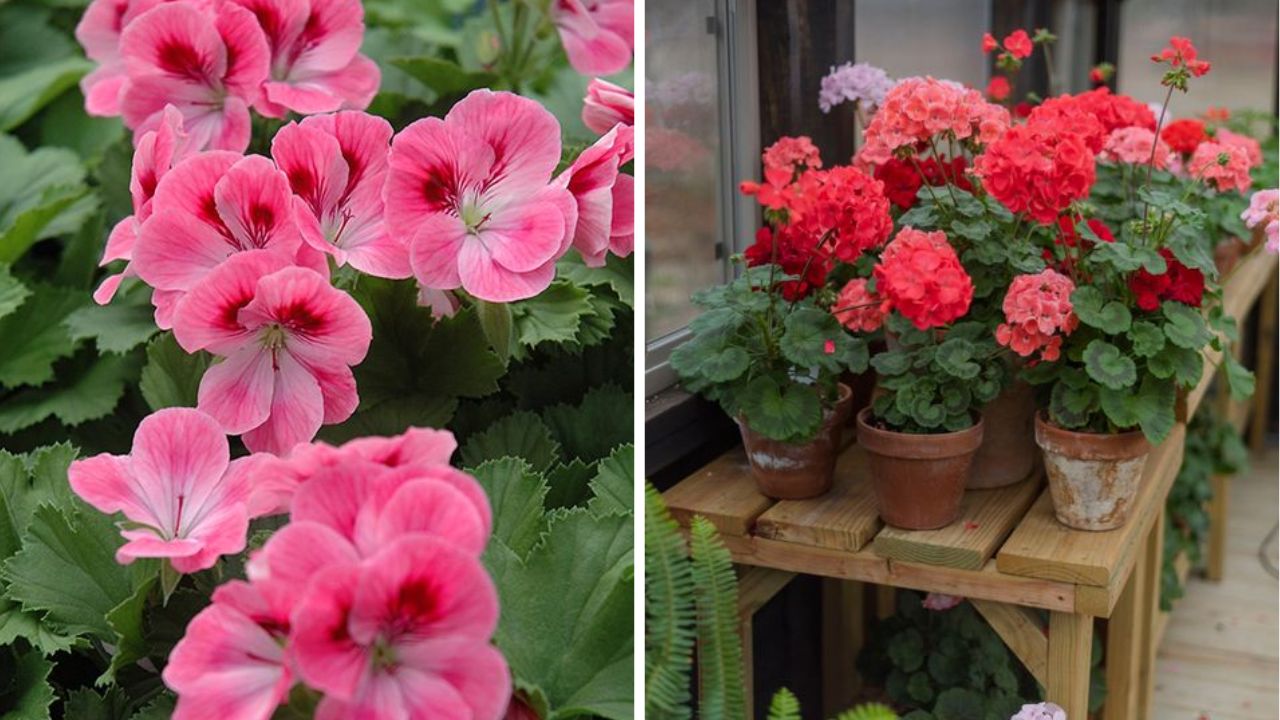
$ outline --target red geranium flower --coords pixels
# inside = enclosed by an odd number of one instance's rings
[[[998,47],[998,44],[994,37],[988,32],[983,34],[982,41],[982,50],[984,54],[989,53]]]
[[[904,210],[911,208],[917,200],[917,192],[923,184],[921,177],[909,162],[895,158],[892,158],[883,164],[876,167],[874,171],[874,177],[883,183],[885,194],[894,205]]]
[[[1208,73],[1211,67],[1210,62],[1197,59],[1198,53],[1194,45],[1187,37],[1173,36],[1170,40],[1170,46],[1163,49],[1159,54],[1151,56],[1152,61],[1159,63],[1167,63],[1174,68],[1185,66],[1193,76],[1200,77]]]
[[[974,172],[982,179],[984,188],[1013,213],[1024,213],[1042,224],[1054,223],[1065,208],[1075,201],[1087,197],[1095,179],[1094,155],[1080,137],[1056,123],[1045,122],[1013,127],[974,161]]]
[[[1031,55],[1033,48],[1032,40],[1025,30],[1019,29],[1013,32],[1005,38],[1003,44],[1006,50],[1015,57],[1021,59],[1025,59]]]
[[[815,288],[824,285],[832,264],[829,253],[824,249],[815,247],[819,239],[808,237],[786,225],[776,233],[766,226],[757,231],[756,242],[744,251],[744,258],[750,268],[775,262],[784,274],[804,277],[798,280],[786,281],[779,284],[779,289],[786,300],[793,302],[810,294]]]
[[[827,245],[839,260],[853,263],[864,251],[882,246],[892,232],[892,219],[889,213],[889,202],[882,183],[856,168],[849,166],[839,166],[826,170],[805,172],[795,183],[794,196],[789,206],[788,228],[812,238],[815,245],[825,236],[830,236]]]
[[[1199,307],[1202,302],[1205,285],[1203,273],[1197,269],[1189,268],[1176,259],[1168,248],[1164,248],[1159,251],[1166,261],[1166,271],[1159,275],[1153,275],[1143,267],[1131,275],[1128,284],[1135,297],[1136,306],[1145,311],[1153,311],[1159,308],[1161,301],[1172,300],[1194,307]]]
[[[1011,92],[1011,87],[1008,79],[1001,75],[992,78],[989,82],[985,91],[987,96],[991,99],[998,102],[1002,101],[1008,98]]]
[[[942,231],[924,232],[905,226],[882,253],[880,262],[873,270],[877,293],[919,329],[928,329],[948,324],[967,313],[973,296],[974,285]]]
[[[1200,144],[1208,140],[1204,122],[1194,119],[1181,119],[1170,122],[1161,132],[1161,138],[1174,151],[1184,156],[1192,154]]]

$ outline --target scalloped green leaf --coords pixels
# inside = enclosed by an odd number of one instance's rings
[[[1140,357],[1153,357],[1165,347],[1165,336],[1160,326],[1145,320],[1140,320],[1132,323],[1128,333],[1133,345],[1133,352]]]
[[[1117,347],[1103,340],[1095,339],[1085,349],[1083,358],[1086,371],[1093,380],[1112,390],[1124,389],[1134,384],[1137,379],[1136,365],[1133,360],[1123,355]]]
[[[938,346],[935,356],[935,362],[945,372],[957,378],[968,380],[977,377],[981,370],[981,366],[972,360],[975,349],[973,343],[959,338],[949,338]]]
[[[754,431],[774,440],[787,441],[811,437],[816,433],[821,423],[823,409],[814,387],[792,383],[781,386],[771,377],[762,376],[755,379],[743,389],[738,400],[747,425]]]
[[[1161,311],[1168,322],[1164,324],[1164,332],[1169,341],[1178,347],[1194,350],[1200,350],[1209,342],[1212,337],[1204,317],[1199,310],[1175,301],[1167,301],[1162,304]]]

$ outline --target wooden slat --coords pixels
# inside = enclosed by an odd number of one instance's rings
[[[1141,665],[1146,659],[1143,642],[1146,634],[1140,624],[1144,615],[1144,554],[1140,552],[1135,568],[1125,588],[1107,625],[1104,662],[1105,666],[1107,693],[1103,713],[1104,720],[1114,720],[1118,718],[1135,718],[1140,694]]]
[[[940,566],[927,566],[881,558],[868,549],[852,553],[750,536],[723,536],[723,540],[736,563],[768,567],[822,576],[855,580],[887,586],[991,600],[1049,610],[1074,611],[1076,599],[1075,586],[1069,583],[1005,574],[997,570],[995,561],[990,561],[980,570],[961,570]]]
[[[694,515],[706,517],[722,535],[747,535],[755,520],[773,504],[773,500],[763,495],[757,489],[744,450],[739,446],[723,455],[664,493],[663,497],[674,518],[683,526],[687,526]]]
[[[1181,463],[1186,430],[1180,423],[1148,458],[1131,517],[1124,527],[1111,531],[1093,532],[1071,529],[1058,522],[1053,514],[1051,497],[1046,489],[997,553],[997,567],[1004,573],[1108,588],[1113,601],[1118,598],[1132,566],[1137,549],[1150,527],[1154,517],[1162,507]]]
[[[1258,346],[1255,368],[1256,385],[1252,403],[1252,413],[1249,431],[1249,446],[1256,453],[1262,451],[1270,423],[1270,407],[1275,394],[1273,383],[1273,375],[1276,359],[1276,343],[1278,288],[1276,275],[1272,273],[1263,298],[1256,335]]]
[[[865,642],[865,602],[867,586],[862,583],[825,577],[822,584],[822,663],[823,717],[833,717],[853,704],[860,688],[860,677],[855,668],[857,655]]]
[[[1050,614],[1046,700],[1057,704],[1065,711],[1068,718],[1086,718],[1088,714],[1088,703],[1091,647],[1093,636],[1093,619],[1088,616],[1055,612]]]
[[[1141,650],[1143,654],[1139,672],[1137,717],[1150,717],[1155,688],[1155,660],[1158,648],[1155,636],[1155,627],[1158,622],[1165,522],[1164,507],[1162,504],[1155,516],[1153,525],[1145,537],[1140,551],[1144,556],[1142,563],[1142,573],[1138,577],[1142,584],[1141,610],[1142,616],[1139,625],[1143,633]]]
[[[1206,545],[1206,577],[1214,582],[1222,580],[1225,561],[1226,540],[1229,506],[1230,476],[1216,474],[1211,477],[1212,495],[1209,502],[1209,535]]]
[[[751,566],[738,566],[738,614],[745,616],[754,614],[778,593],[795,577],[795,573],[767,568]]]
[[[1185,553],[1179,553],[1174,559],[1174,570],[1180,584],[1185,588],[1190,573],[1191,565],[1189,558]],[[1165,631],[1172,616],[1172,610],[1168,611],[1159,609],[1153,632],[1155,646],[1158,648],[1163,638]]]
[[[987,490],[970,490],[965,493],[959,519],[948,526],[937,530],[911,531],[886,526],[874,537],[873,548],[878,555],[899,560],[964,569],[979,569],[988,561],[1021,519],[1040,491],[1042,477],[1037,470],[1033,477],[1009,487]]]
[[[761,537],[840,550],[855,551],[862,549],[872,538],[881,526],[873,491],[865,469],[865,453],[860,447],[852,446],[843,452],[838,460],[833,487],[829,493],[813,499],[779,501],[758,517],[753,534]]]
[[[984,600],[969,600],[975,609],[982,615],[1037,682],[1043,686],[1047,685],[1047,666],[1048,644],[1047,629],[1036,611],[1022,607]]]

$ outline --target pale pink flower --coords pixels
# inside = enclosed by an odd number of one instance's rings
[[[359,717],[422,720],[430,718],[468,718],[494,720],[501,718],[510,698],[511,680],[504,658],[489,642],[499,617],[495,587],[477,558],[436,539],[415,535],[397,541],[361,565],[335,565],[316,575],[294,613],[291,644],[298,673],[308,684],[326,693],[315,717],[319,720]]]
[[[577,71],[585,75],[609,75],[625,69],[630,64],[634,39],[634,0],[551,0],[551,15],[571,65]]]
[[[582,113],[582,119],[587,128],[598,134],[604,134],[619,123],[629,126],[634,125],[634,94],[629,90],[599,78],[593,78],[588,85]]]
[[[1108,136],[1100,155],[1100,159],[1112,162],[1139,165],[1144,165],[1153,161],[1153,141],[1155,142],[1154,167],[1160,169],[1166,169],[1173,154],[1165,142],[1157,138],[1151,130],[1136,126],[1114,129]]]
[[[1267,250],[1274,253],[1280,250],[1280,199],[1280,190],[1274,189],[1266,189],[1255,192],[1251,197],[1249,207],[1241,214],[1241,218],[1249,229],[1253,229],[1263,224]]]
[[[1223,144],[1237,147],[1244,151],[1251,169],[1261,164],[1263,156],[1259,141],[1251,137],[1233,132],[1225,128],[1218,128],[1214,134],[1214,141]]]
[[[120,47],[121,32],[137,17],[165,0],[92,0],[77,25],[75,35],[89,59],[97,63],[97,67],[80,79],[80,87],[85,98],[85,109],[88,114],[96,116],[117,116],[121,114],[120,100],[128,78]]]
[[[390,234],[385,223],[382,190],[387,172],[387,161],[393,130],[387,120],[358,111],[345,111],[334,114],[318,115],[284,126],[272,141],[272,155],[281,171],[285,174],[296,197],[293,202],[296,220],[303,239],[318,251],[332,255],[339,266],[349,263],[362,272],[385,278],[408,278],[411,274],[407,244]]]
[[[922,607],[935,611],[943,611],[951,609],[959,605],[964,601],[964,597],[938,593],[928,593],[922,601]]]
[[[138,558],[167,558],[178,572],[189,573],[213,567],[219,556],[243,551],[249,519],[246,507],[251,473],[259,459],[253,456],[230,462],[228,442],[215,419],[190,408],[167,408],[142,419],[135,433],[130,454],[126,456],[102,454],[73,462],[67,471],[70,485],[81,498],[104,513],[122,512],[127,521],[121,533],[128,542],[117,551],[117,561],[127,564]]]
[[[863,133],[864,143],[856,158],[857,162],[878,165],[887,162],[899,149],[912,147],[945,133],[951,138],[963,140],[972,138],[976,142],[988,144],[999,138],[1010,125],[1009,113],[1005,108],[988,102],[979,91],[947,81],[926,77],[901,79],[887,94],[882,104]]]
[[[630,255],[634,245],[634,221],[633,212],[634,182],[632,177],[620,171],[621,167],[634,158],[634,130],[631,126],[617,125],[579,155],[571,166],[555,179],[555,184],[568,190],[577,202],[577,222],[572,244],[581,254],[587,267],[603,267],[609,250],[620,257]]]
[[[273,612],[254,587],[241,581],[232,581],[219,587],[213,594],[213,602],[190,621],[184,635],[171,652],[163,674],[164,681],[178,696],[173,720],[268,720],[287,697],[293,678],[287,652],[282,643],[288,631],[288,617]]]
[[[235,253],[257,249],[268,249],[294,259],[303,243],[295,219],[292,194],[287,177],[263,156],[245,156],[225,151],[207,151],[185,159],[166,174],[157,186],[151,205],[151,216],[140,226],[131,265],[143,281],[159,291],[153,301],[157,306],[157,321],[161,328],[171,327],[172,311],[179,299],[219,264]]]
[[[479,299],[505,303],[534,296],[549,286],[555,274],[555,261],[566,252],[573,238],[578,211],[572,194],[550,181],[561,154],[559,123],[539,103],[510,93],[476,90],[452,107],[444,119],[430,117],[417,121],[398,134],[392,144],[389,175],[384,191],[387,222],[393,235],[410,239],[410,259],[414,274],[423,286],[443,290],[462,288]]]
[[[1030,704],[1024,704],[1021,708],[1010,720],[1069,720],[1066,713],[1059,705],[1049,702]]]
[[[257,98],[268,71],[269,51],[263,33],[252,13],[232,4],[220,3],[207,12],[189,3],[168,3],[152,8],[132,21],[121,33],[120,46],[128,77],[121,96],[121,108],[125,123],[137,136],[160,125],[166,105],[172,104],[180,110],[193,147],[243,152],[251,139],[249,107]]]
[[[441,290],[419,286],[417,305],[429,309],[436,318],[451,317],[461,308],[461,302],[453,291]]]
[[[322,425],[342,422],[353,413],[359,401],[350,367],[363,360],[371,340],[371,322],[353,298],[331,286],[326,278],[312,270],[291,265],[288,259],[277,253],[259,250],[240,252],[226,260],[180,300],[174,315],[174,334],[180,345],[189,352],[204,349],[225,359],[207,370],[201,381],[197,405],[219,422],[227,433],[239,435],[250,450],[283,454],[299,443],[311,440]]]
[[[139,226],[151,216],[151,204],[159,181],[172,167],[193,152],[182,124],[182,114],[169,104],[164,111],[162,122],[156,129],[145,133],[138,139],[133,156],[130,185],[133,213],[117,223],[110,232],[100,267],[116,260],[131,260]],[[100,304],[110,303],[123,278],[137,275],[128,262],[123,271],[105,279],[94,294],[94,300]]]
[[[289,110],[302,114],[312,114],[347,109],[364,110],[378,91],[381,77],[379,67],[367,57],[359,53],[365,30],[361,0],[229,0],[251,11],[263,30],[270,50],[270,70],[254,106],[261,114],[271,117],[284,117]]]
[[[1006,322],[997,326],[995,336],[999,344],[1008,347],[1022,357],[1028,357],[1039,351],[1041,359],[1052,362],[1059,358],[1063,336],[1070,335],[1078,325],[1078,318],[1074,313],[1070,298],[1076,287],[1070,278],[1052,269],[1046,269],[1037,274],[1017,275],[1011,283],[1002,304]]]
[[[1187,164],[1187,170],[1191,176],[1203,180],[1220,192],[1235,190],[1245,194],[1253,183],[1249,171],[1249,160],[1246,150],[1237,145],[1225,144],[1217,142],[1204,142],[1198,146]]]

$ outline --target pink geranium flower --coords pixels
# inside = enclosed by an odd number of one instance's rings
[[[113,228],[109,236],[100,265],[104,266],[115,260],[131,260],[140,224],[150,217],[152,201],[159,181],[173,166],[192,152],[189,139],[182,125],[182,114],[169,104],[164,111],[162,122],[156,129],[143,134],[137,141],[132,161],[130,186],[133,214],[119,221]],[[100,304],[110,303],[123,278],[137,275],[129,263],[121,273],[107,277],[94,294],[94,300]]]
[[[625,69],[631,60],[634,32],[634,0],[552,0],[551,14],[570,62],[574,69],[585,75],[609,75]]]
[[[187,408],[162,409],[142,420],[135,433],[129,456],[102,454],[73,462],[67,471],[71,488],[90,505],[105,513],[121,512],[128,521],[121,533],[129,541],[117,551],[117,561],[127,564],[138,558],[168,558],[174,569],[187,574],[212,567],[220,556],[244,550],[248,517],[245,503],[249,490],[249,475],[259,458],[249,457],[230,462],[228,441],[216,421],[202,412]]]
[[[80,80],[80,87],[85,98],[86,113],[96,116],[117,116],[121,114],[120,99],[128,78],[120,46],[122,30],[141,14],[164,1],[162,0],[92,0],[77,25],[75,35],[89,59],[97,63],[97,67]]]
[[[511,694],[510,675],[502,655],[488,643],[499,617],[495,587],[477,558],[434,538],[414,536],[399,540],[359,566],[336,564],[313,578],[305,598],[294,611],[291,644],[299,674],[310,685],[326,693],[316,715],[322,720],[353,717],[423,719],[452,717],[494,720],[501,718]]]
[[[252,12],[265,34],[270,51],[270,72],[253,107],[268,117],[284,117],[289,110],[304,114],[330,112],[342,109],[364,110],[377,92],[380,82],[380,70],[372,60],[359,53],[364,34],[363,8],[360,0],[230,0]]]
[[[268,249],[293,259],[303,243],[294,217],[293,196],[287,178],[266,157],[241,155],[224,151],[207,151],[184,160],[167,173],[157,186],[151,207],[151,216],[141,225],[133,252],[133,267],[141,278],[158,291],[157,321],[162,329],[172,325],[172,311],[181,297],[230,255],[248,250]]]
[[[179,695],[173,720],[208,720],[215,717],[233,720],[268,720],[287,696],[294,679],[283,642],[288,630],[288,617],[275,614],[254,587],[241,581],[232,581],[215,590],[212,604],[195,616],[187,626],[185,634],[171,652],[163,674],[164,682]]]
[[[296,444],[311,440],[322,424],[340,422],[351,416],[359,401],[350,367],[362,361],[372,338],[369,319],[355,301],[313,270],[294,266],[281,254],[261,250],[238,253],[226,260],[181,299],[175,311],[174,332],[179,344],[190,353],[203,349],[225,359],[205,372],[199,390],[199,407],[219,421],[226,433],[243,435],[245,446],[282,455]]]
[[[555,274],[555,261],[565,253],[573,238],[578,209],[571,193],[550,181],[561,155],[558,121],[537,102],[506,92],[476,90],[454,106],[444,119],[431,117],[416,121],[394,138],[390,158],[390,170],[384,193],[387,221],[393,235],[410,239],[410,262],[420,284],[433,289],[463,289],[482,300],[505,303],[534,296],[549,286]]]
[[[599,78],[593,78],[588,85],[582,113],[582,119],[587,128],[598,134],[604,134],[619,123],[629,126],[634,125],[634,94],[629,90]]]
[[[294,193],[295,218],[304,240],[318,251],[332,255],[339,266],[348,263],[365,273],[386,278],[405,278],[411,275],[407,244],[389,233],[385,223],[382,189],[387,173],[387,161],[393,129],[385,119],[357,111],[313,116],[287,125],[278,132],[272,142],[272,157],[287,177]]]
[[[120,101],[125,124],[138,135],[159,126],[165,106],[173,103],[181,112],[193,146],[243,152],[250,140],[249,106],[256,100],[268,69],[269,53],[266,41],[253,14],[233,4],[220,3],[207,12],[189,3],[168,3],[152,8],[130,23],[121,34],[120,47],[128,77]]]
[[[573,196],[577,204],[577,220],[573,243],[589,267],[602,267],[610,249],[618,256],[628,256],[634,248],[634,222],[633,211],[634,181],[631,176],[621,172],[620,168],[634,158],[634,130],[630,126],[617,125],[577,157],[572,165],[556,178],[556,185],[566,188]]]

